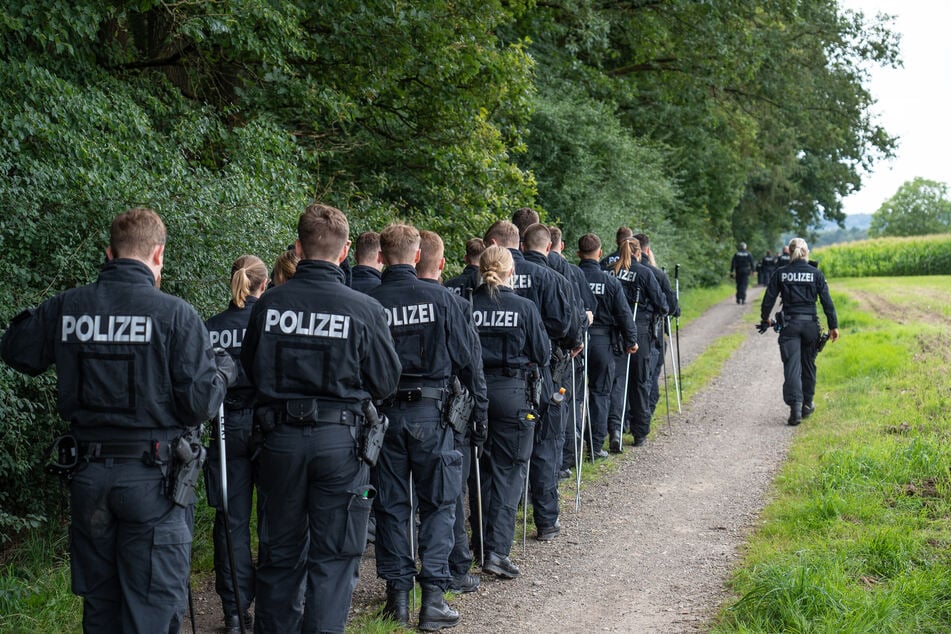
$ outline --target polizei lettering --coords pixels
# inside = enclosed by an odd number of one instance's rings
[[[436,322],[434,309],[431,303],[424,304],[401,306],[385,307],[386,313],[386,317],[388,325],[393,327],[397,326],[414,325],[432,323]]]
[[[62,342],[130,343],[150,343],[153,329],[151,317],[147,316],[119,315],[63,315],[61,323]]]
[[[622,269],[614,274],[618,279],[631,282],[635,281],[637,276],[637,272],[627,269]]]
[[[266,333],[279,332],[283,334],[342,339],[347,339],[349,335],[350,323],[350,316],[320,313],[310,313],[302,311],[267,309],[264,328]]]
[[[210,330],[209,333],[212,347],[220,347],[228,349],[235,348],[241,348],[246,329],[231,329],[229,330]]]
[[[589,287],[593,294],[598,295],[605,295],[605,283],[589,283]]]
[[[506,327],[515,328],[519,326],[519,313],[514,311],[483,311],[479,310],[472,313],[473,321],[476,327]]]
[[[811,272],[783,272],[781,275],[781,282],[805,282],[810,283],[814,282],[814,274]]]
[[[532,276],[524,274],[513,274],[511,277],[511,287],[515,290],[531,288],[532,286]]]

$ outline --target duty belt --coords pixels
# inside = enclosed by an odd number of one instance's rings
[[[818,319],[817,315],[809,314],[784,314],[784,319],[792,321],[817,321]]]
[[[280,421],[291,426],[314,426],[326,424],[338,424],[348,426],[356,426],[362,422],[363,416],[348,409],[332,408],[321,408],[318,399],[296,399],[292,401],[285,401],[279,411]],[[291,411],[299,413],[299,415],[293,415]],[[297,407],[289,407],[293,404]]]
[[[88,461],[97,462],[110,460],[127,461],[159,462],[163,453],[168,457],[169,441],[150,440],[146,441],[110,442],[78,442],[79,458]]]
[[[525,378],[529,375],[529,370],[524,368],[495,367],[497,368],[485,368],[484,373],[487,377],[491,376],[513,378]]]
[[[426,399],[442,402],[446,396],[446,390],[443,388],[438,388],[421,386],[421,387],[399,389],[390,399],[386,399],[385,402],[415,402]]]
[[[589,335],[607,335],[609,336],[613,334],[614,329],[615,328],[611,326],[593,325],[589,327]]]

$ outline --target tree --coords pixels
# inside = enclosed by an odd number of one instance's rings
[[[884,236],[909,236],[951,232],[951,201],[948,197],[948,187],[945,183],[917,177],[913,180],[905,182],[892,197],[885,201],[873,215],[869,229],[869,235],[873,237]]]

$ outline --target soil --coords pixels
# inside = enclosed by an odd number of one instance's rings
[[[580,511],[576,511],[574,480],[562,485],[561,535],[551,542],[538,542],[530,535],[523,551],[520,527],[510,556],[523,572],[517,580],[503,581],[484,573],[479,591],[455,597],[451,602],[463,617],[452,633],[528,632],[607,632],[674,633],[706,631],[728,594],[726,583],[746,537],[753,528],[796,429],[785,424],[788,411],[781,398],[782,370],[775,334],[758,335],[745,314],[758,311],[762,287],[753,287],[744,306],[729,298],[680,331],[681,361],[686,367],[712,340],[738,331],[749,335],[727,362],[720,376],[692,397],[679,414],[672,394],[670,424],[666,418],[662,395],[648,443],[607,459],[596,482],[582,484]],[[361,576],[353,600],[352,615],[378,610],[384,599],[384,584],[376,578],[371,547],[361,563]],[[198,632],[215,632],[220,625],[220,604],[210,581],[195,590]]]

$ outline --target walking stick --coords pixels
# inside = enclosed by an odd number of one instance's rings
[[[682,409],[679,382],[679,370],[678,361],[675,360],[673,342],[671,341],[670,351],[671,363],[675,385],[675,392],[678,408],[678,413],[682,413]],[[666,315],[667,323],[668,338],[670,331],[670,316]],[[666,353],[665,355],[665,365],[666,363]],[[679,358],[679,349],[677,357]]]
[[[244,613],[242,607],[231,532],[228,498],[225,438],[225,427],[224,404],[219,405],[218,430],[218,439],[222,503],[222,512],[224,519],[226,540],[233,587],[238,615],[239,630],[241,634],[245,634]]]
[[[527,508],[528,502],[529,480],[531,465],[531,460],[530,458],[526,465],[526,471],[523,504],[523,557],[527,557]]]
[[[583,442],[586,423],[586,418],[590,419],[589,405],[588,401],[589,397],[588,384],[588,346],[589,342],[588,333],[585,331],[584,366],[583,380],[584,392],[582,403],[582,420],[578,443],[579,448],[583,449]],[[583,460],[579,451],[576,458],[576,511],[580,511],[581,495],[580,497],[581,477],[581,468]],[[589,446],[593,446],[593,434],[591,429],[590,420],[588,420]]]
[[[682,368],[680,352],[679,331],[679,315],[675,319],[675,331],[677,354],[677,366],[679,372]],[[679,306],[680,302],[679,285],[679,272],[680,264],[675,264],[675,295]],[[679,396],[682,401],[683,398],[683,386],[682,375],[679,384]]]
[[[668,385],[668,378],[666,358],[666,351],[663,352],[663,371],[665,394],[666,415],[667,423],[667,432],[665,435],[669,436],[671,425],[670,409]],[[663,336],[662,334],[662,346],[663,344]]]
[[[623,450],[623,429],[628,399],[630,364],[631,353],[626,353],[624,388],[624,396],[622,402],[622,409],[620,423],[619,446],[619,450]],[[638,288],[636,292],[633,314],[632,319],[635,323],[636,329],[636,318],[639,302],[640,289]]]
[[[481,472],[478,451],[478,447],[473,444],[473,462],[475,470],[476,488],[477,516],[479,531],[479,542],[480,568],[484,563],[484,534],[483,515],[481,489]]]
[[[409,517],[409,536],[410,554],[414,569],[415,571],[416,565],[415,526],[414,496],[413,478],[412,471],[410,471],[408,477],[408,483],[409,505],[410,512]],[[412,584],[410,595],[411,603],[411,611],[416,612],[415,597],[415,575],[413,575]]]

